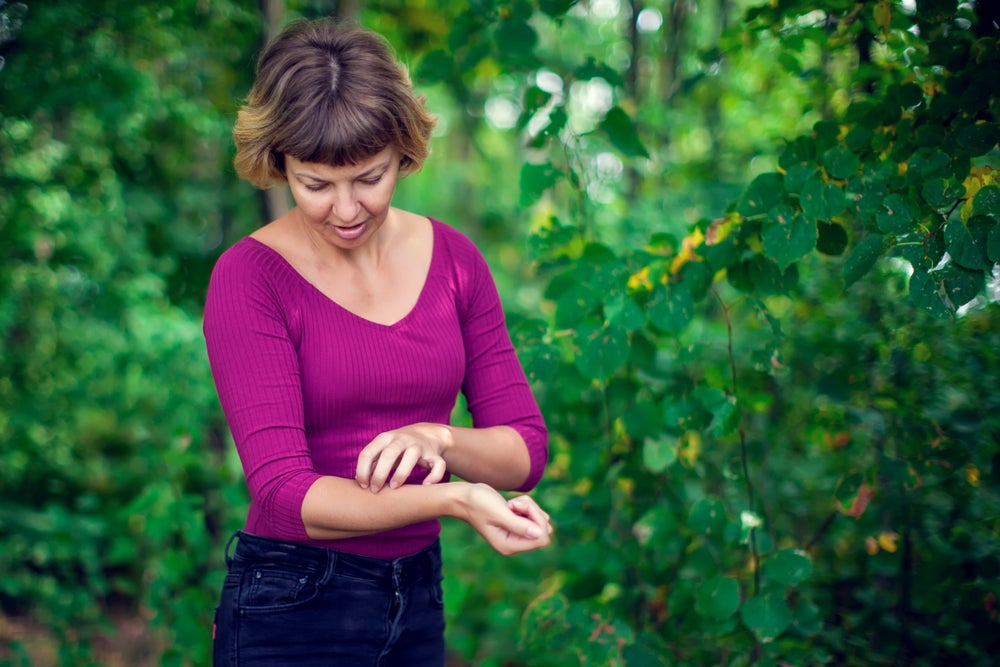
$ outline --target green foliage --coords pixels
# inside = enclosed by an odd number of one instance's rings
[[[488,255],[510,309],[509,326],[550,427],[553,458],[537,495],[558,528],[552,549],[502,560],[463,525],[445,526],[447,640],[457,657],[478,665],[993,664],[1000,584],[1000,352],[995,272],[1000,256],[997,98],[1000,50],[985,6],[920,1],[914,14],[895,2],[760,3],[723,14],[706,5],[648,3],[664,24],[629,38],[620,14],[601,15],[607,4],[556,0],[475,0],[470,3],[368,3],[361,17],[412,56],[411,73],[443,118],[432,161],[400,186],[398,204],[454,222],[475,237]],[[31,617],[53,637],[61,665],[98,664],[96,645],[120,613],[144,617],[152,630],[149,649],[162,664],[204,664],[209,651],[211,611],[222,575],[221,548],[245,511],[244,485],[216,405],[200,334],[200,301],[214,256],[257,223],[258,199],[229,169],[231,113],[246,89],[262,21],[231,2],[0,4],[0,107],[0,440],[0,612]],[[29,665],[29,645],[15,642],[0,660]],[[317,15],[331,8],[314,1],[289,9]]]
[[[0,440],[0,530],[4,537],[0,610],[5,614],[30,613],[59,640],[59,664],[96,664],[95,638],[113,632],[107,614],[141,615],[149,621],[169,663],[183,664],[189,651],[205,654],[218,574],[216,549],[233,519],[229,509],[243,502],[238,470],[225,461],[223,436],[197,316],[180,307],[203,291],[204,277],[195,279],[196,295],[180,281],[196,267],[186,260],[195,248],[204,253],[205,196],[213,186],[197,182],[198,173],[223,172],[220,157],[204,148],[227,125],[202,93],[202,85],[219,82],[219,76],[184,73],[195,53],[196,20],[229,21],[238,15],[231,6],[213,5],[220,14],[208,15],[195,3],[175,3],[169,8],[120,3],[112,14],[84,4],[31,3],[15,40],[5,47],[6,65],[0,72],[0,233],[4,241],[0,277]],[[72,38],[52,39],[69,27]],[[183,38],[192,39],[185,55]]]
[[[531,160],[521,171],[521,205],[534,205],[533,256],[542,282],[547,321],[515,322],[513,332],[553,432],[553,461],[539,494],[553,511],[559,536],[543,581],[522,619],[522,657],[530,664],[591,664],[666,664],[989,663],[996,646],[981,639],[995,630],[996,530],[997,488],[981,478],[995,473],[1000,424],[993,415],[994,396],[969,379],[996,383],[994,344],[973,335],[995,328],[996,194],[997,103],[971,81],[997,91],[997,38],[978,31],[964,8],[910,16],[882,1],[869,6],[830,3],[820,15],[790,2],[753,9],[737,30],[744,44],[774,39],[785,55],[814,52],[845,68],[844,96],[802,135],[788,137],[771,170],[760,172],[718,217],[699,220],[682,236],[661,222],[642,244],[615,243],[611,227],[627,225],[630,208],[595,211],[590,163],[608,148],[638,169],[662,147],[646,141],[622,103],[611,102],[603,116],[582,120],[571,95],[551,96],[526,83],[519,129],[530,131]],[[981,525],[963,538],[980,546],[968,558],[945,554],[934,528],[958,519]],[[582,73],[602,71],[555,57],[543,64],[571,89]],[[957,587],[965,597],[957,608],[944,592]],[[626,99],[619,79],[614,96]],[[944,31],[949,20],[965,27]]]

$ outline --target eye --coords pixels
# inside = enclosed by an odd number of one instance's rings
[[[373,186],[378,184],[382,179],[384,174],[379,174],[379,175],[371,178],[361,179],[360,182],[364,185]]]
[[[325,184],[304,184],[305,188],[309,191],[314,192],[319,192],[325,189],[328,186]]]

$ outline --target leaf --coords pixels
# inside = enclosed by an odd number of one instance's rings
[[[626,363],[629,350],[627,332],[615,325],[601,326],[585,323],[576,333],[579,349],[579,353],[575,360],[577,369],[586,377],[598,380],[606,379]]]
[[[814,177],[804,184],[800,198],[800,202],[804,215],[808,218],[816,220],[830,220],[843,212],[848,204],[844,191],[836,185],[824,183],[820,178]]]
[[[963,185],[954,183],[942,178],[925,181],[921,189],[921,193],[924,199],[933,207],[940,210],[949,208],[965,195],[965,189]]]
[[[927,270],[914,266],[914,271],[910,278],[909,287],[909,298],[915,305],[939,319],[950,318],[951,312],[943,300],[939,291],[941,286],[937,283]]]
[[[522,165],[520,176],[520,195],[519,204],[523,207],[528,207],[539,201],[546,190],[555,185],[564,174],[558,170],[549,162],[540,164],[526,163]]]
[[[812,571],[812,562],[808,555],[800,549],[783,549],[767,560],[764,565],[764,571],[770,579],[788,585],[796,585],[807,579]]]
[[[784,632],[793,621],[792,613],[782,594],[777,592],[770,592],[754,597],[747,601],[740,610],[740,616],[745,626],[753,632],[761,641],[766,643],[772,641]]]
[[[738,582],[730,577],[717,575],[710,578],[699,587],[696,594],[695,610],[701,615],[716,620],[721,620],[729,617],[736,613],[740,603],[740,590]]]
[[[854,473],[838,481],[834,494],[839,510],[846,512],[851,507],[859,493],[862,486],[865,484],[863,475],[859,473]]]
[[[883,35],[887,35],[891,27],[892,13],[892,8],[889,0],[880,0],[873,6],[873,15],[876,25]]]
[[[809,254],[816,246],[818,235],[816,221],[802,216],[794,216],[791,207],[783,206],[775,210],[764,227],[762,234],[763,247],[766,255],[777,263],[782,272],[791,264]]]
[[[437,49],[429,52],[422,58],[415,72],[415,77],[421,81],[429,83],[437,83],[444,82],[450,79],[455,68],[454,57],[446,51],[441,49]]]
[[[924,99],[923,92],[920,86],[911,82],[899,86],[897,91],[898,99],[898,103],[904,108],[910,109],[920,104]]]
[[[676,440],[665,435],[654,438],[646,438],[643,443],[642,457],[644,464],[649,471],[657,474],[661,473],[677,461],[677,444]]]
[[[648,307],[647,314],[651,323],[663,331],[673,334],[679,334],[690,322],[694,316],[694,303],[688,289],[682,285],[671,285],[669,286],[658,286]]]
[[[629,115],[620,107],[616,106],[610,109],[600,125],[600,129],[606,133],[612,144],[616,148],[628,157],[639,157],[648,158],[649,154],[642,144],[633,122]]]
[[[818,180],[818,175],[815,165],[803,164],[790,166],[784,176],[784,186],[787,192],[791,194],[800,194],[805,184],[812,180]]]
[[[900,195],[896,194],[889,194],[883,202],[883,209],[877,213],[876,218],[879,229],[886,234],[897,235],[904,235],[912,230],[915,220],[915,213],[909,201]]]
[[[856,244],[845,262],[844,269],[845,288],[849,287],[869,272],[882,254],[884,249],[884,237],[880,235],[870,235]]]
[[[595,314],[600,304],[600,293],[594,288],[584,282],[574,282],[556,299],[556,309],[554,319],[555,326],[560,329],[567,329],[576,327],[581,321],[589,315]]]
[[[860,163],[859,159],[852,152],[845,148],[837,147],[829,150],[823,154],[822,163],[827,172],[830,177],[836,180],[846,180],[857,173]]]
[[[1000,126],[996,123],[985,122],[969,125],[959,130],[955,138],[956,144],[963,154],[970,157],[975,157],[984,155],[992,150],[1000,141]]]
[[[956,264],[952,263],[935,273],[945,294],[954,308],[960,307],[976,298],[981,292],[985,285],[985,272],[981,270],[970,270]]]
[[[816,247],[819,252],[831,256],[839,256],[845,251],[848,244],[848,236],[846,231],[842,225],[834,223],[819,222],[817,226],[817,238]]]
[[[539,0],[539,8],[547,15],[553,18],[557,18],[565,14],[576,4],[578,0]]]
[[[996,224],[990,229],[987,240],[987,254],[990,260],[995,263],[1000,262],[1000,224]]]
[[[987,237],[991,220],[984,216],[979,216],[970,220],[968,226],[959,220],[952,220],[945,225],[944,234],[947,250],[953,260],[964,268],[976,270],[985,270],[992,266],[987,253]]]
[[[727,517],[724,503],[721,499],[714,497],[704,497],[692,506],[687,523],[687,527],[697,534],[711,536],[720,536],[727,522]]]
[[[782,174],[775,172],[768,172],[757,176],[748,187],[739,200],[737,208],[738,213],[746,218],[765,213],[781,201],[784,191]]]
[[[823,630],[823,616],[818,606],[810,600],[800,600],[794,611],[793,625],[797,631],[807,636],[817,634]]]
[[[641,308],[630,295],[621,289],[612,290],[608,293],[604,303],[605,316],[607,321],[628,331],[633,331],[641,328],[645,320],[645,316]]]
[[[1000,222],[1000,187],[993,185],[988,185],[979,189],[974,198],[973,203],[973,214],[991,216]]]
[[[494,36],[494,52],[502,62],[515,67],[531,67],[536,61],[535,50],[538,40],[538,34],[529,23],[520,19],[513,18],[501,21]]]
[[[715,388],[704,386],[695,390],[694,396],[712,417],[710,428],[711,435],[722,436],[732,432],[738,427],[740,414],[735,397]]]
[[[666,667],[665,658],[661,657],[656,650],[641,644],[630,644],[622,647],[622,656],[624,663],[628,667]]]
[[[514,341],[518,357],[530,382],[548,382],[557,376],[559,361],[556,348],[544,339],[548,328],[545,321],[538,319],[530,319],[521,321],[511,326],[511,335]]]
[[[907,164],[906,174],[909,179],[916,182],[920,182],[933,179],[947,179],[953,176],[951,164],[952,160],[948,154],[940,150],[925,150],[920,151],[909,160]]]

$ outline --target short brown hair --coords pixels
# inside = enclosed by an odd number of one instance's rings
[[[424,97],[415,95],[406,68],[397,60],[390,44],[379,34],[354,26],[321,19],[293,21],[265,47],[257,65],[255,80],[244,106],[239,110],[233,133],[237,150],[234,164],[239,175],[262,189],[287,181],[284,160],[286,155],[302,161],[341,166],[357,164],[394,145],[401,153],[400,174],[404,176],[419,170],[429,152],[428,145],[436,120],[426,109]]]

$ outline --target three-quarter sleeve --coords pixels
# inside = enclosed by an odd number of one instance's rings
[[[212,274],[207,294],[203,326],[209,360],[220,401],[242,463],[252,503],[247,530],[295,541],[309,540],[300,513],[306,490],[321,476],[315,472],[305,436],[303,402],[298,359],[289,330],[288,315],[279,298],[279,291],[259,265],[268,259],[238,244],[221,256]]]
[[[510,338],[500,297],[487,263],[478,250],[469,242],[455,244],[456,255],[461,258],[458,264],[463,267],[460,283],[459,309],[466,357],[466,373],[462,389],[474,427],[510,426],[520,434],[527,447],[531,463],[529,475],[518,491],[528,491],[535,487],[542,476],[548,457],[548,435],[545,423]]]

